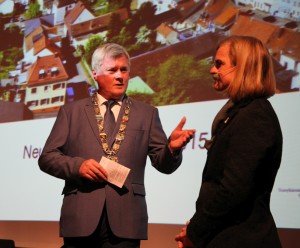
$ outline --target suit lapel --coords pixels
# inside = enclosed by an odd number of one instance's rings
[[[229,109],[228,113],[222,122],[219,124],[217,132],[218,134],[222,132],[228,125],[231,121],[238,113],[241,108],[243,108],[249,104],[252,100],[251,99],[247,99],[237,103],[236,103],[231,107]]]
[[[85,106],[85,112],[89,123],[93,131],[93,132],[97,139],[100,145],[101,145],[100,137],[99,135],[99,131],[96,120],[94,109],[91,99],[90,100]]]

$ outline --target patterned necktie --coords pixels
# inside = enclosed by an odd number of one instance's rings
[[[115,127],[115,119],[114,115],[112,111],[112,107],[116,104],[118,104],[113,100],[109,100],[103,103],[106,105],[106,111],[104,117],[104,130],[107,135],[107,139],[110,140],[112,139],[112,134]]]

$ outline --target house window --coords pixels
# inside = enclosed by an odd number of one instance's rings
[[[46,77],[46,73],[44,69],[40,69],[42,70],[39,70],[39,79],[44,79]]]
[[[48,99],[42,99],[41,101],[41,105],[48,105],[50,101],[50,99],[46,98]]]
[[[64,97],[63,96],[60,96],[52,98],[51,102],[52,104],[55,103],[63,102],[64,101]]]
[[[37,92],[37,88],[32,88],[31,90],[31,94],[36,94]]]
[[[57,76],[59,72],[57,67],[52,67],[51,70],[51,77],[56,77]]]
[[[51,102],[52,104],[55,103],[59,102],[59,97],[55,97],[53,98],[52,98]]]
[[[61,84],[59,83],[54,85],[53,86],[53,90],[56,90],[61,88]]]
[[[65,87],[65,83],[59,83],[54,85],[53,86],[53,90],[62,89],[66,88]]]
[[[49,92],[50,88],[50,86],[48,85],[44,87],[44,92]]]
[[[28,107],[34,107],[38,106],[38,101],[36,100],[34,101],[30,101],[27,103]]]

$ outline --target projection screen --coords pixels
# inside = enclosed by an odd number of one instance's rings
[[[300,88],[299,65],[300,53],[299,18],[293,14],[286,16],[284,10],[294,7],[278,1],[267,7],[261,3],[253,7],[246,1],[239,1],[238,5],[230,1],[120,1],[118,5],[111,6],[107,1],[98,1],[99,5],[92,5],[91,1],[71,2],[66,6],[61,6],[57,3],[41,6],[37,16],[28,13],[31,6],[15,5],[13,14],[4,12],[5,8],[0,5],[1,15],[1,41],[0,62],[1,66],[0,105],[0,148],[1,152],[0,165],[1,171],[0,176],[1,188],[0,220],[25,221],[58,221],[61,207],[63,182],[40,171],[37,162],[44,144],[50,132],[60,106],[88,96],[95,90],[96,86],[92,79],[89,66],[91,53],[96,46],[105,42],[118,42],[127,48],[131,56],[132,71],[127,94],[132,97],[157,106],[165,132],[168,136],[183,116],[187,118],[186,128],[196,128],[195,138],[184,148],[182,164],[176,172],[170,175],[164,175],[157,172],[148,161],[146,169],[146,194],[150,223],[184,224],[194,213],[206,156],[204,141],[210,138],[210,129],[213,118],[226,101],[226,96],[213,90],[209,70],[218,40],[230,35],[250,35],[261,39],[268,47],[273,56],[277,83],[277,94],[269,99],[279,118],[284,138],[282,163],[272,192],[271,207],[277,227],[282,228],[300,228],[300,186],[299,147],[300,133],[299,124]]]

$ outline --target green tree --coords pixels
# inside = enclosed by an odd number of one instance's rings
[[[23,44],[23,39],[24,37],[21,30],[19,26],[13,23],[12,24],[8,24],[10,25],[4,30],[0,28],[0,37],[5,37],[5,40],[3,40],[3,42],[0,42],[0,50],[5,50],[12,47],[19,47],[21,48]],[[10,41],[8,42],[4,42],[7,41]]]
[[[42,15],[42,13],[40,9],[40,4],[37,2],[32,2],[34,3],[30,3],[28,9],[26,13],[25,12],[26,19],[31,19],[36,18]]]
[[[141,26],[137,34],[136,35],[137,43],[148,43],[150,42],[150,38],[149,37],[151,33],[151,30],[149,29],[144,25],[145,26]]]
[[[109,5],[109,11],[111,12],[116,10],[122,7],[123,1],[124,0],[109,0],[107,1]]]
[[[120,17],[120,15],[116,13],[112,13],[111,18],[110,16],[110,21],[107,28],[107,34],[106,36],[108,40],[112,39],[114,37],[119,35],[122,28],[123,28],[124,24],[121,20]]]
[[[157,67],[153,67],[147,68],[147,73],[146,80],[151,88],[156,92],[153,97],[151,103],[157,106],[162,105],[182,103],[186,103],[192,101],[192,93],[195,88],[194,82],[198,82],[202,80],[203,74],[199,70],[199,68],[206,68],[205,74],[208,74],[206,70],[207,70],[206,62],[197,61],[193,56],[184,54],[182,55],[174,55]]]
[[[2,62],[4,58],[4,54],[3,51],[0,51],[0,65],[2,65]]]
[[[139,26],[147,25],[152,23],[152,21],[154,18],[156,10],[156,6],[151,2],[144,2],[137,11],[134,15],[133,20],[138,22],[141,25]]]
[[[83,57],[85,53],[85,49],[83,45],[78,45],[76,48],[76,56],[82,57],[82,55]]]
[[[128,41],[128,50],[132,51],[131,55],[137,55],[144,52],[155,49],[158,45],[156,42],[156,31],[150,29],[150,25],[153,19],[155,14],[156,8],[151,2],[144,2],[138,10],[126,21],[125,26],[126,30],[126,34],[128,34],[128,37],[132,37]]]
[[[20,61],[23,57],[23,52],[22,48],[12,47],[12,48],[5,50],[3,54],[2,65],[5,66],[15,66],[19,60]]]
[[[22,32],[19,26],[14,24],[10,24],[8,28],[5,31],[7,39],[7,40],[11,41],[7,43],[7,48],[15,47],[19,47],[21,48],[23,44],[23,39],[24,37]]]
[[[86,43],[85,46],[85,51],[84,58],[89,65],[91,64],[91,61],[92,55],[96,48],[100,45],[104,44],[105,42],[105,40],[99,35],[95,35],[91,37],[90,37]]]
[[[119,33],[119,34],[107,40],[110,42],[116,43],[127,48],[128,52],[130,52],[130,46],[132,39],[131,35],[126,28],[127,27],[123,27]]]
[[[145,25],[141,27],[136,35],[136,42],[134,46],[135,48],[132,55],[136,55],[144,53],[155,49],[159,47],[160,45],[161,44],[156,41],[156,31],[149,29]]]
[[[107,1],[109,5],[109,10],[112,11],[116,10],[120,8],[128,8],[126,9],[130,10],[131,1],[133,0],[109,0]]]
[[[13,16],[18,16],[22,14],[26,11],[26,5],[21,3],[15,2],[14,5]]]

